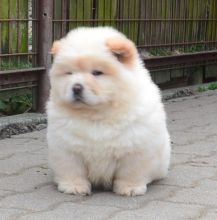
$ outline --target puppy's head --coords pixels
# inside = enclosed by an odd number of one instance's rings
[[[130,94],[135,86],[133,83],[136,76],[134,73],[138,59],[138,56],[136,48],[134,44],[122,34],[112,28],[104,27],[97,28],[80,28],[72,31],[63,39],[54,42],[51,51],[54,57],[54,62],[50,71],[51,87],[51,99],[61,102],[72,108],[91,108],[103,106],[122,104],[132,98]]]

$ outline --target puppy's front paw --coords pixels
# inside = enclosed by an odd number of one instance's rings
[[[90,195],[91,193],[91,184],[89,182],[85,181],[73,182],[62,181],[58,183],[58,190],[61,192],[69,194],[80,195]]]
[[[126,182],[115,182],[114,184],[113,191],[117,194],[124,196],[135,196],[144,195],[147,189],[147,187],[144,183],[143,185],[130,184]]]

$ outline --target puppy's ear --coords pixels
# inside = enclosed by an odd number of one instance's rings
[[[125,64],[130,66],[133,65],[134,61],[136,60],[137,54],[137,50],[135,44],[130,40],[126,38],[111,38],[107,40],[106,45],[112,52],[117,59],[121,62]]]
[[[51,49],[50,53],[54,56],[58,53],[62,46],[62,41],[60,40],[56,40],[58,41],[54,41]]]

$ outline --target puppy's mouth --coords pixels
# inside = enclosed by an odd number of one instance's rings
[[[81,95],[74,95],[73,103],[78,104],[83,104],[88,105],[88,103],[86,103],[83,96]]]

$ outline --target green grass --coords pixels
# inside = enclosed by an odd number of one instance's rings
[[[198,92],[204,92],[210,90],[217,90],[217,82],[212,82],[214,83],[211,83],[207,86],[202,86],[198,87]]]
[[[217,88],[217,82],[212,82],[214,83],[209,84],[207,88],[209,90],[216,90]]]
[[[21,62],[19,63],[15,62],[17,63],[13,62],[8,62],[2,61],[0,65],[0,71],[7,70],[22,69],[30,68],[32,67],[32,63],[28,62]]]
[[[198,92],[203,92],[207,91],[207,88],[204,86],[200,86],[202,87],[198,87]]]

